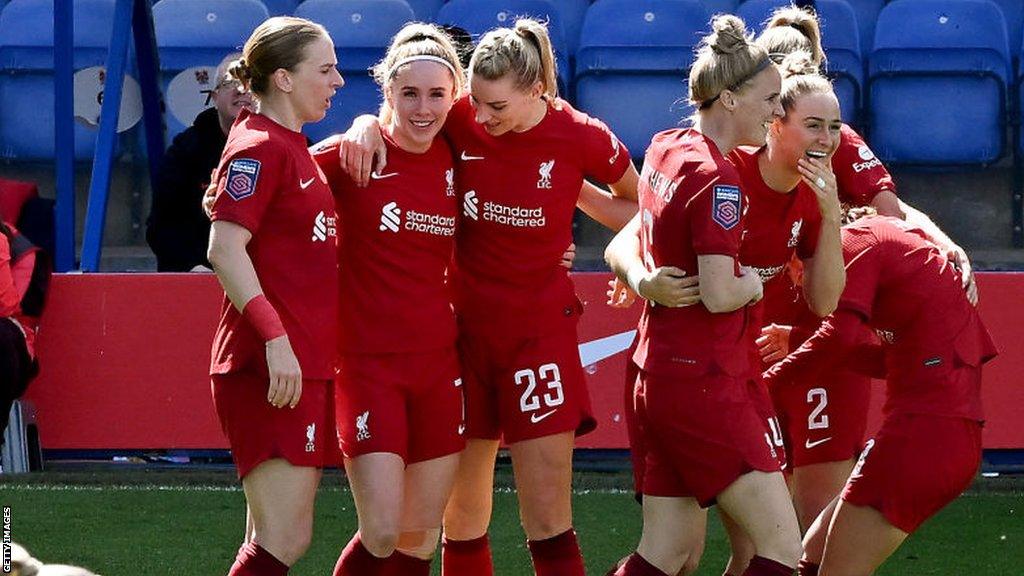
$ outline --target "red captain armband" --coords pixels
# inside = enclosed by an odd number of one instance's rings
[[[265,342],[287,334],[279,316],[279,315],[263,294],[259,294],[248,301],[243,310],[242,315],[256,331]]]

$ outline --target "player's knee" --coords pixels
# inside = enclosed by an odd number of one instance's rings
[[[440,535],[441,530],[439,528],[424,530],[403,532],[399,537],[396,550],[408,556],[428,560],[432,558],[435,552]]]
[[[312,540],[312,527],[311,523],[300,523],[288,526],[278,526],[256,527],[255,540],[284,564],[292,565],[300,559],[308,549]]]
[[[373,555],[380,558],[387,557],[395,550],[399,540],[399,532],[396,526],[386,523],[374,523],[370,525],[360,527],[360,537],[364,547]]]

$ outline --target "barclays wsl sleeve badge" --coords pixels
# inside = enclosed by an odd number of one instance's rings
[[[715,185],[713,191],[713,199],[712,214],[713,220],[719,224],[724,230],[730,230],[739,223],[741,214],[741,195],[740,190],[737,186],[725,185]]]
[[[230,161],[225,188],[226,192],[236,201],[249,197],[255,193],[260,167],[260,161],[252,159],[243,158]]]

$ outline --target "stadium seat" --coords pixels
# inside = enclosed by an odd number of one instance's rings
[[[701,1],[710,16],[711,15],[722,13],[734,13],[741,0],[701,0]]]
[[[53,159],[55,154],[53,0],[11,0],[0,14],[0,139],[0,158],[8,160],[40,161]],[[95,146],[104,72],[113,24],[114,0],[77,0],[74,12],[74,49],[73,64],[76,86],[75,113],[79,120],[74,126],[75,158],[83,161],[92,157]],[[141,116],[141,102],[136,81],[126,76],[119,126],[126,129],[135,124]]]
[[[444,3],[444,0],[408,0],[408,3],[414,14],[416,19],[420,21],[429,22],[433,21],[438,11]]]
[[[863,75],[864,66],[861,57],[859,33],[854,12],[846,0],[816,0],[815,7],[821,23],[822,41],[827,60],[826,72],[834,81],[834,88],[840,103],[843,121],[849,124],[857,124],[859,119],[862,99]],[[791,5],[790,0],[747,0],[738,8],[737,13],[747,24],[749,28],[762,27],[776,8]]]
[[[380,91],[368,70],[382,58],[394,34],[406,23],[415,19],[412,10],[404,0],[307,0],[296,9],[296,15],[321,23],[327,29],[334,41],[341,73],[346,83],[336,95],[325,119],[318,123],[306,126],[305,133],[315,141],[348,128],[352,119],[360,114],[377,112],[380,105]]]
[[[190,125],[198,113],[212,105],[209,92],[216,86],[215,69],[226,55],[239,50],[254,29],[269,16],[260,0],[163,0],[152,7],[160,63],[161,81],[166,107],[166,142],[170,143],[176,135]]]
[[[567,48],[570,58],[574,57],[576,51],[578,47],[580,35],[586,12],[591,4],[590,0],[556,0],[554,3],[560,14],[563,26]]]
[[[861,43],[861,54],[866,55],[872,50],[875,26],[879,13],[888,0],[847,0],[853,10],[856,17]]]
[[[1002,10],[988,0],[896,0],[882,9],[876,26],[874,48],[869,58],[868,81],[868,132],[873,149],[884,162],[925,165],[987,165],[1002,157],[1007,116],[1007,91],[1011,76],[1011,60]]]
[[[694,110],[687,104],[688,86],[688,70],[693,60],[695,47],[708,29],[709,15],[699,0],[601,0],[591,6],[584,22],[577,58],[576,101],[579,108],[605,121],[637,161],[641,159],[654,133],[677,126]]]
[[[529,16],[547,22],[549,34],[556,56],[560,94],[566,95],[570,77],[569,50],[562,21],[562,12],[550,0],[450,0],[440,9],[435,20],[438,24],[447,24],[459,26],[469,32],[477,42],[487,31],[500,27],[512,27],[518,16]]]
[[[294,10],[300,2],[300,0],[261,0],[270,16],[290,15],[294,14]]]

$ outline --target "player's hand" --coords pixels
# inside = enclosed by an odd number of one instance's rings
[[[842,208],[839,199],[836,178],[831,168],[830,162],[814,158],[802,157],[798,159],[798,168],[802,179],[811,189],[815,193],[822,218],[827,222],[838,224],[841,220],[842,214]]]
[[[565,268],[571,270],[576,256],[576,247],[575,243],[570,243],[565,252],[561,258],[560,265]]]
[[[760,301],[763,297],[763,284],[757,271],[751,267],[745,266],[740,266],[741,277],[752,283],[754,293],[749,301],[747,305],[751,305]]]
[[[790,347],[789,343],[792,327],[783,325],[771,324],[762,328],[761,334],[756,340],[762,360],[767,364],[772,364],[786,357],[790,351]]]
[[[671,266],[664,266],[655,269],[637,284],[640,291],[638,295],[659,305],[670,307],[682,307],[694,305],[700,302],[699,277],[693,276],[688,277],[684,270]]]
[[[342,170],[360,187],[368,186],[372,172],[381,173],[386,165],[386,147],[380,132],[380,122],[375,116],[363,115],[354,119],[352,127],[341,136],[339,150],[339,158]]]
[[[207,186],[202,199],[202,208],[207,218],[211,218],[217,190],[217,175],[215,169],[211,175],[210,183]]]
[[[293,408],[298,404],[302,391],[302,377],[300,365],[293,351],[287,336],[283,335],[266,342],[266,353],[269,376],[269,385],[267,399],[273,406],[280,408],[286,406]]]
[[[972,265],[965,251],[960,246],[954,245],[946,253],[947,259],[960,271],[962,278],[962,286],[966,293],[967,298],[972,305],[977,306],[979,296]]]
[[[609,289],[606,293],[608,297],[607,303],[610,307],[623,309],[631,307],[638,296],[629,288],[627,284],[616,277],[608,282]]]

